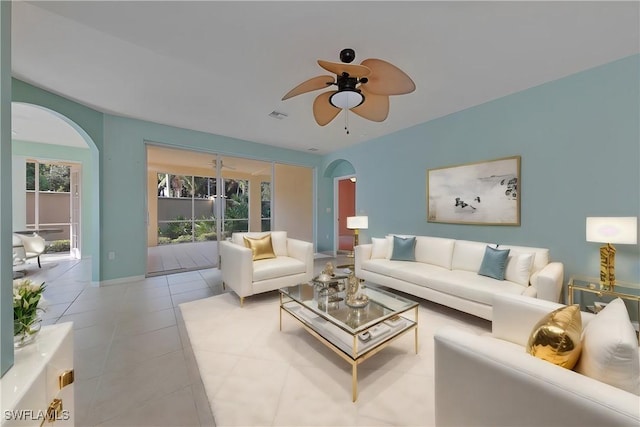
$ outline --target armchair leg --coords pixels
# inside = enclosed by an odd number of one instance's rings
[[[37,256],[38,267],[41,268],[41,266],[40,255]]]
[[[242,309],[244,301],[244,297],[240,297],[240,306]]]
[[[222,286],[223,290],[226,290],[226,287],[225,282],[222,282]]]

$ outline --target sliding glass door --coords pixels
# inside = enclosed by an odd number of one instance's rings
[[[149,144],[147,148],[148,186],[148,246],[147,273],[151,275],[217,266],[217,241],[229,238],[233,232],[256,231],[266,231],[271,229],[272,163],[261,161],[161,147]]]

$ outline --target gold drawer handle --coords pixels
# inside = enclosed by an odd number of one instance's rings
[[[73,370],[68,370],[59,375],[59,389],[63,389],[66,386],[73,383],[74,381],[74,370],[72,369]]]
[[[42,427],[45,423],[45,421],[52,423],[57,419],[59,414],[63,411],[62,399],[54,398],[47,409],[45,417],[40,425]]]

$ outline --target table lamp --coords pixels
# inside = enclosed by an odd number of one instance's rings
[[[615,285],[615,254],[616,250],[612,244],[637,244],[637,217],[587,217],[586,222],[586,241],[591,242],[607,243],[600,248],[600,284],[603,289],[608,290],[613,290]]]
[[[368,229],[368,216],[353,216],[351,217],[347,217],[347,226],[346,224],[347,229],[351,229],[354,230],[354,249],[359,243],[359,229]]]

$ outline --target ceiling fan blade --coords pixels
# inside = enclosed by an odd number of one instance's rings
[[[389,97],[385,95],[380,95],[371,93],[362,86],[360,88],[365,98],[364,102],[360,105],[349,110],[366,119],[377,122],[382,122],[388,117],[389,109]]]
[[[314,117],[319,126],[324,126],[333,120],[337,116],[341,109],[334,106],[328,101],[331,95],[338,91],[330,91],[321,94],[316,97],[313,104],[313,111]]]
[[[317,60],[319,65],[326,70],[336,74],[336,75],[340,75],[344,72],[348,73],[350,77],[359,77],[357,78],[368,76],[371,74],[371,70],[366,66],[354,64],[342,63],[338,63],[321,60]]]
[[[282,101],[298,95],[312,91],[316,90],[323,89],[334,83],[335,79],[334,76],[327,75],[323,75],[312,78],[301,83],[295,87],[282,97]]]
[[[416,87],[412,79],[405,73],[393,64],[379,59],[372,58],[363,60],[361,64],[371,69],[371,74],[368,78],[366,86],[368,92],[380,95],[400,95],[409,93],[414,91]]]

